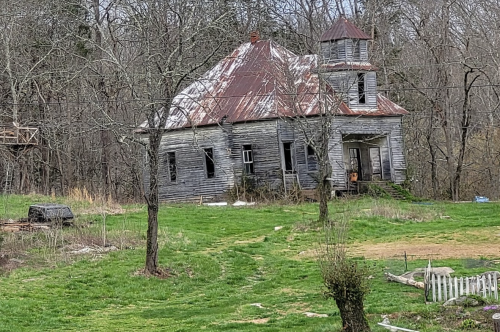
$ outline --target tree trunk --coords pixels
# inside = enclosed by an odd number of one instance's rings
[[[158,243],[157,239],[158,229],[159,193],[158,186],[158,174],[159,152],[161,137],[161,129],[151,128],[149,136],[149,146],[148,151],[150,175],[149,182],[149,191],[147,199],[148,211],[148,219],[147,242],[146,258],[145,273],[153,275],[158,273]]]
[[[329,215],[328,202],[330,198],[331,194],[331,183],[329,178],[331,171],[330,163],[326,161],[322,161],[321,164],[320,176],[317,191],[318,189],[319,205],[319,222],[326,224],[329,220]]]
[[[345,301],[336,300],[336,303],[339,309],[343,325],[342,332],[364,332],[371,331],[363,309],[363,300],[357,298],[357,294],[353,293],[347,294],[344,298],[349,299]]]

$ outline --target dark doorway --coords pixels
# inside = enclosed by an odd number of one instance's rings
[[[350,168],[349,172],[353,173],[357,173],[357,178],[358,180],[362,180],[361,164],[360,154],[360,152],[359,148],[349,148]]]

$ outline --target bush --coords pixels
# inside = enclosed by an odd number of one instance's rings
[[[323,280],[326,289],[325,293],[326,297],[334,299],[340,312],[344,332],[362,332],[371,331],[364,310],[364,301],[370,289],[369,284],[369,270],[367,266],[364,262],[347,257],[347,250],[346,246],[347,238],[347,221],[331,222],[325,228],[325,237],[326,241],[321,250],[320,263]]]

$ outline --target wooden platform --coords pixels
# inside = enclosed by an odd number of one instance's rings
[[[30,127],[4,126],[0,126],[0,144],[5,145],[38,145],[39,141],[38,136],[39,130],[38,128]]]

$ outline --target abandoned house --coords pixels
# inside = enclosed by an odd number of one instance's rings
[[[305,189],[315,189],[314,174],[319,168],[310,139],[304,128],[314,128],[327,118],[325,109],[334,109],[329,115],[328,155],[332,170],[330,178],[334,190],[347,191],[353,182],[384,180],[400,183],[405,180],[405,164],[401,117],[408,112],[377,92],[376,69],[368,60],[368,35],[344,18],[340,18],[321,38],[321,55],[298,56],[273,41],[259,39],[257,34],[251,35],[251,41],[240,46],[177,96],[174,100],[160,145],[160,200],[183,200],[205,196],[217,196],[225,194],[245,177],[251,177],[257,185],[265,185],[275,189],[288,189],[293,185]],[[147,188],[148,177],[146,173],[145,182]],[[147,121],[141,127],[147,127]]]

